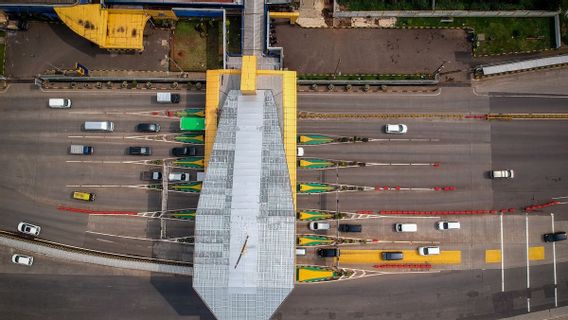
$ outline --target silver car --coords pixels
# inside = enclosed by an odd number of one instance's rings
[[[34,225],[30,223],[24,222],[20,222],[18,225],[17,230],[22,233],[34,236],[38,236],[40,234],[41,228],[41,227]]]

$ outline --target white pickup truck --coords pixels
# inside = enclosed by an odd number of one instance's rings
[[[89,155],[93,154],[94,150],[95,149],[91,146],[79,145],[71,145],[69,151],[70,154],[79,155]]]

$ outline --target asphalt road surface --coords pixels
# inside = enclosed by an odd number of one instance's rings
[[[143,234],[126,234],[120,230],[109,230],[120,222],[128,230],[128,223],[135,220],[124,220],[120,217],[102,222],[98,221],[97,230],[91,230],[94,226],[88,215],[57,209],[61,206],[87,210],[144,212],[161,210],[161,193],[135,187],[149,183],[140,179],[141,172],[159,167],[122,163],[68,163],[76,160],[117,161],[150,160],[170,158],[170,150],[175,144],[131,138],[145,135],[134,131],[136,123],[156,121],[162,124],[162,133],[180,132],[174,120],[139,115],[117,114],[122,112],[163,110],[164,106],[156,104],[151,93],[126,93],[115,92],[108,94],[87,92],[45,94],[29,89],[27,85],[13,85],[0,98],[2,117],[4,124],[0,130],[0,140],[2,171],[2,194],[0,204],[4,212],[0,221],[0,228],[14,232],[19,221],[27,221],[42,226],[42,238],[77,246],[105,251],[166,258],[190,257],[192,250],[189,246],[170,242],[148,241],[160,236],[160,222],[145,218],[133,218],[144,220]],[[90,133],[81,131],[81,124],[87,120],[110,120],[115,122],[115,133]],[[195,208],[197,203],[197,195],[172,193],[168,200],[168,208],[173,209]],[[186,94],[179,105],[168,105],[169,109],[204,106],[203,94]],[[192,222],[168,224],[168,237],[176,237],[193,234]],[[70,97],[74,106],[68,110],[48,109],[47,104],[48,97]],[[68,155],[69,144],[87,144],[95,147],[95,153],[91,156]],[[152,146],[154,155],[147,157],[128,156],[125,151],[132,145]],[[76,190],[97,193],[96,202],[83,202],[71,199],[71,193]],[[80,185],[111,185],[105,188],[87,188]],[[89,138],[69,138],[88,134]]]
[[[76,203],[69,198],[71,184],[139,184],[139,165],[67,163],[67,145],[78,142],[68,136],[80,134],[80,122],[96,117],[115,121],[118,131],[109,135],[122,138],[95,140],[99,159],[122,161],[132,159],[123,153],[131,142],[121,137],[132,136],[135,123],[148,121],[147,117],[127,115],[80,113],[123,110],[161,110],[163,106],[152,103],[150,93],[120,93],[105,95],[66,93],[74,102],[73,110],[51,110],[46,107],[47,98],[62,95],[41,93],[19,84],[0,96],[3,124],[0,128],[0,157],[2,190],[0,228],[14,231],[17,223],[24,220],[43,225],[42,238],[106,251],[121,252],[131,250],[136,254],[184,259],[191,254],[190,246],[165,244],[156,240],[159,224],[134,217],[115,220],[59,211],[56,206],[63,204],[98,210],[153,210],[159,207],[159,194],[133,188],[95,189],[98,198],[95,203]],[[300,180],[369,185],[427,186],[437,184],[456,185],[456,191],[434,193],[351,193],[338,195],[340,210],[379,209],[445,210],[498,208],[502,206],[519,208],[561,194],[567,180],[566,127],[562,122],[545,121],[517,122],[447,121],[414,119],[406,122],[410,128],[407,137],[437,139],[430,142],[393,142],[307,147],[305,156],[344,160],[371,161],[435,161],[441,164],[439,168],[391,168],[373,167],[333,170],[320,173],[299,171]],[[425,274],[386,275],[357,280],[298,286],[277,312],[273,319],[491,319],[528,312],[554,306],[554,281],[550,247],[545,248],[546,259],[537,263],[521,266],[524,244],[544,246],[538,238],[546,231],[551,211],[561,223],[568,215],[565,205],[534,213],[529,220],[530,239],[524,239],[523,215],[503,219],[503,228],[511,244],[505,253],[505,270],[499,267]],[[80,310],[85,317],[155,318],[161,309],[163,319],[208,319],[210,314],[191,289],[191,279],[186,277],[135,275],[110,276],[87,266],[80,275],[57,273],[67,262],[54,261],[57,267],[44,269],[13,266],[2,268],[1,316],[7,319],[20,312],[32,319],[41,312],[57,319],[73,318]],[[444,88],[440,95],[425,96],[329,95],[299,95],[299,111],[338,112],[465,112],[474,114],[528,110],[534,104],[536,111],[562,111],[562,102],[541,96],[530,101],[512,97],[493,98],[475,95],[466,88]],[[299,132],[352,136],[386,137],[380,130],[386,121],[327,121],[299,121]],[[558,306],[568,305],[568,269],[566,245],[557,245]],[[338,207],[335,193],[323,196],[299,196],[299,208],[334,209]],[[484,174],[496,167],[514,169],[518,177],[509,181],[492,181]],[[198,197],[171,193],[169,205],[173,208],[192,207]],[[172,237],[192,235],[192,223],[172,225]],[[203,93],[185,95],[181,106],[203,106]],[[148,142],[155,150],[156,159],[167,156],[169,144]],[[485,239],[473,230],[469,241],[483,244]],[[172,121],[159,120],[167,132],[176,129]],[[2,256],[3,261],[9,258],[10,251]],[[68,309],[74,303],[82,307]],[[42,266],[41,256],[36,263]]]

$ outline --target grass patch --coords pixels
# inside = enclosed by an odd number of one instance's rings
[[[222,20],[210,20],[207,24],[207,35],[206,39],[207,47],[206,45],[207,57],[207,69],[213,70],[222,68],[222,32],[221,30]]]
[[[562,0],[551,0],[547,1],[537,0],[511,0],[507,1],[501,0],[487,0],[483,1],[475,0],[436,0],[436,10],[478,10],[482,11],[505,10],[549,10],[553,11],[558,9]],[[403,1],[383,0],[338,0],[339,4],[345,6],[347,10],[358,11],[383,10],[432,10],[432,0],[407,0]]]
[[[228,32],[227,36],[228,40],[228,45],[227,52],[233,54],[241,54],[241,16],[231,16],[227,18],[228,28]]]
[[[343,75],[339,75],[335,76],[332,74],[300,74],[298,77],[299,80],[431,80],[435,77],[431,74],[365,74]]]
[[[173,40],[172,58],[176,63],[170,63],[170,70],[178,72],[180,67],[183,71],[192,72],[203,72],[209,69],[219,69],[222,65],[222,57],[221,53],[222,49],[222,34],[220,31],[220,21],[208,19],[202,20],[179,20],[176,25]],[[178,69],[175,64],[179,65]]]
[[[424,26],[447,27],[465,27],[474,29],[478,40],[475,44],[474,51],[476,55],[494,54],[548,49],[554,47],[554,30],[553,26],[554,20],[551,18],[454,18],[453,22],[440,22],[440,18],[399,18],[397,21],[397,26]]]

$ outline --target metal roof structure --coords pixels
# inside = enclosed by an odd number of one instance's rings
[[[488,66],[482,66],[482,70],[484,75],[488,75],[525,70],[550,66],[564,64],[568,63],[568,55],[562,55],[558,56],[537,59],[515,62],[503,64]]]
[[[216,135],[200,197],[196,215],[193,287],[218,319],[269,319],[294,286],[294,248],[295,220],[290,179],[276,104],[272,90],[256,90],[256,95],[244,95],[238,90],[231,90],[222,108]]]

